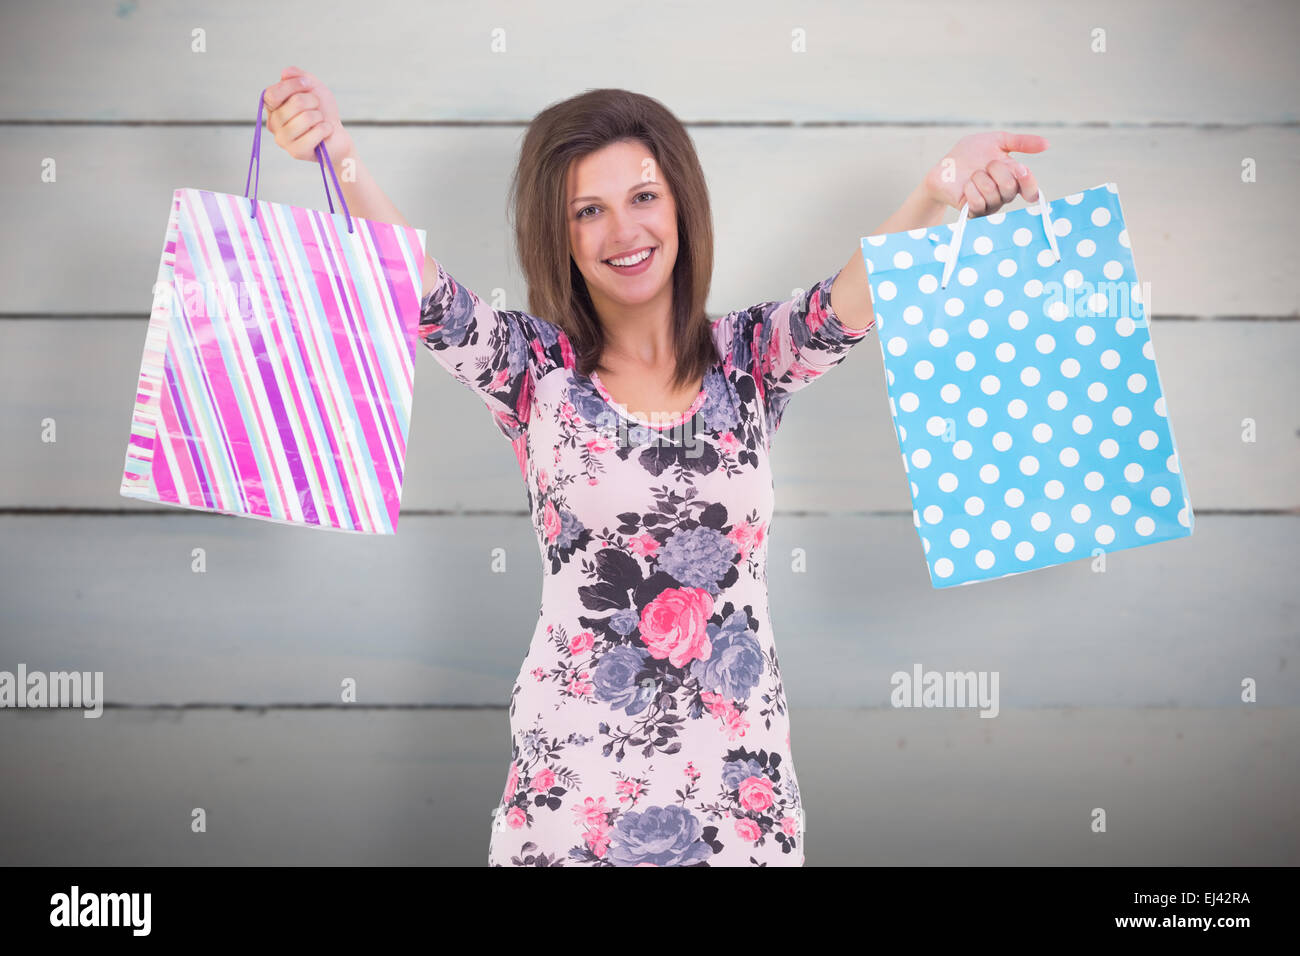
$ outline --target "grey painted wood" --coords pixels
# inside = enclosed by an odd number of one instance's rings
[[[172,189],[185,185],[240,193],[258,90],[294,61],[322,75],[337,93],[368,165],[455,276],[477,291],[525,305],[503,207],[523,124],[547,104],[593,86],[626,86],[657,97],[689,124],[709,177],[718,240],[711,313],[782,297],[836,270],[962,134],[994,128],[1044,132],[1053,148],[1031,162],[1050,198],[1109,181],[1118,182],[1138,268],[1157,315],[1300,316],[1300,289],[1288,248],[1300,192],[1295,3],[1271,0],[1241,11],[1206,1],[1035,10],[1012,4],[813,5],[660,3],[650,19],[635,7],[377,2],[367,15],[402,29],[360,33],[302,0],[183,7],[25,2],[0,13],[0,120],[20,120],[0,140],[0,195],[9,225],[0,243],[0,424],[6,458],[0,507],[125,508],[125,516],[0,516],[0,666],[102,669],[117,702],[335,700],[341,678],[357,678],[362,701],[504,703],[538,613],[540,563],[523,516],[403,517],[398,537],[368,540],[178,511],[150,517],[117,494],[135,376]],[[1178,865],[1297,864],[1296,516],[1199,516],[1194,538],[1113,554],[1105,575],[1078,563],[968,588],[932,591],[909,517],[851,514],[909,507],[874,340],[793,402],[775,447],[779,511],[772,533],[772,605],[809,819],[809,864],[1096,863]],[[116,711],[96,722],[71,714],[0,712],[0,748],[19,773],[0,796],[0,863],[482,863],[510,742],[504,710],[155,715]],[[1297,509],[1297,327],[1294,322],[1156,322],[1154,343],[1196,509]],[[512,455],[476,399],[423,355],[418,366],[406,508],[521,510],[525,500]],[[893,670],[922,666],[1000,671],[1003,717],[844,708],[882,703]],[[260,198],[323,207],[318,173],[266,142]],[[1098,804],[1113,814],[1109,836],[1090,835],[1085,817]],[[211,840],[189,833],[188,809],[211,808]],[[1258,679],[1264,710],[1236,703],[1242,677]],[[491,548],[505,548],[509,572],[488,577]],[[59,443],[38,442],[43,417],[58,421]],[[191,548],[207,549],[208,573],[190,573]],[[1015,711],[1056,703],[1115,710]],[[208,53],[190,52],[194,27],[207,30]],[[807,552],[809,573],[790,571],[791,549]],[[1108,53],[1090,52],[1095,27],[1107,29]],[[1259,423],[1256,444],[1239,440],[1245,417]],[[40,182],[45,158],[58,162],[57,183]],[[123,125],[134,121],[229,124],[171,127]],[[1240,182],[1245,159],[1258,164],[1258,182]],[[806,30],[807,53],[790,51],[795,29]],[[381,125],[499,121],[507,126]],[[301,47],[282,39],[310,23]],[[1012,67],[988,71],[990,50]],[[499,28],[508,52],[490,51]]]
[[[1300,287],[1285,244],[1292,231],[1291,211],[1300,206],[1300,127],[1221,130],[1072,128],[1051,132],[1051,149],[1030,161],[1046,195],[1056,198],[1110,181],[1117,183],[1138,272],[1156,315],[1300,315]],[[243,195],[254,124],[225,127],[15,127],[0,140],[0,202],[11,222],[39,224],[41,242],[22,229],[6,229],[0,248],[0,313],[121,313],[148,316],[173,189],[193,187]],[[941,127],[699,128],[691,131],[709,180],[715,232],[715,271],[708,311],[714,315],[769,299],[783,299],[840,269],[962,135],[991,127],[954,124]],[[414,226],[428,230],[428,247],[456,278],[486,297],[501,288],[505,307],[525,307],[526,291],[517,269],[504,203],[522,132],[515,127],[416,129],[373,128],[357,131],[358,150],[390,198]],[[290,158],[266,140],[259,199],[327,209],[318,166]],[[1258,183],[1239,181],[1245,156],[1259,164]],[[57,183],[40,181],[45,157],[57,161]]]
[[[268,7],[249,0],[199,7],[144,4],[94,5],[28,2],[6,4],[1,47],[11,80],[0,88],[0,116],[35,119],[232,118],[291,62],[330,78],[350,114],[382,120],[518,119],[578,89],[601,86],[633,86],[673,104],[686,117],[701,120],[827,120],[945,122],[954,117],[1043,122],[1293,122],[1297,75],[1292,40],[1300,26],[1300,12],[1286,0],[1250,4],[1248,15],[1208,0],[1041,7],[991,0],[977,7],[939,2],[899,4],[662,1],[648,19],[636,7],[585,0],[553,5],[377,0],[364,8],[375,29],[357,30],[355,20],[301,0]],[[191,53],[191,31],[206,30],[207,53]],[[1106,30],[1106,53],[1093,52],[1094,30]],[[800,30],[806,52],[792,52]]]
[[[0,490],[0,507],[148,508],[118,494],[147,319],[137,320],[0,320],[0,442],[10,453]],[[1300,322],[1184,322],[1156,320],[1152,338],[1174,434],[1195,509],[1296,508],[1300,502],[1300,332]],[[793,397],[773,446],[778,509],[794,511],[906,511],[912,505],[889,409],[878,338],[872,332],[839,367]],[[422,344],[418,355],[402,504],[405,510],[523,510],[528,502],[513,451],[477,395],[451,377]],[[46,418],[55,419],[58,440],[52,444],[40,440]],[[1242,421],[1255,420],[1255,442],[1242,442]]]
[[[796,708],[792,715],[792,751],[807,819],[807,866],[952,865],[1296,866],[1300,861],[1295,796],[1300,785],[1300,710],[1236,708],[1010,710],[991,720],[953,711]],[[69,713],[0,712],[6,761],[29,771],[9,775],[0,795],[0,865],[486,865],[492,810],[503,791],[509,758],[509,729],[504,711],[148,712],[116,711],[94,722]],[[190,832],[192,808],[205,808],[207,833]],[[1107,833],[1089,831],[1094,807],[1107,811]]]
[[[542,570],[533,532],[523,516],[403,517],[396,537],[364,538],[240,519],[179,513],[175,516],[0,516],[0,604],[4,609],[0,669],[104,671],[105,699],[125,703],[226,703],[339,702],[341,681],[356,679],[361,703],[505,704],[538,619]],[[1300,649],[1294,583],[1300,539],[1293,516],[1212,516],[1198,518],[1194,536],[1109,554],[1104,574],[1082,561],[961,588],[932,590],[910,516],[776,516],[770,534],[770,610],[790,705],[873,706],[888,702],[891,674],[912,669],[999,671],[1002,706],[1226,706],[1239,700],[1242,679],[1257,681],[1261,704],[1300,706]],[[206,573],[190,570],[195,547],[205,551]],[[491,570],[494,548],[504,549],[505,573]]]

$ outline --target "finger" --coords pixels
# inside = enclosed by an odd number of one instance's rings
[[[311,109],[300,112],[289,119],[276,131],[276,138],[278,143],[291,145],[303,135],[323,121],[323,114],[318,110]]]
[[[1050,144],[1044,137],[1032,134],[1014,134],[1006,132],[1001,132],[999,145],[1002,150],[1009,152],[1018,152],[1037,153],[1049,148]]]
[[[1020,194],[1029,202],[1037,201],[1039,197],[1038,185],[1033,174],[1025,165],[1018,162],[1012,162],[1016,173]]]
[[[318,110],[320,106],[319,98],[313,93],[309,91],[301,91],[293,94],[276,110],[272,111],[268,117],[267,128],[272,134],[277,134],[282,127],[292,122],[295,117],[309,110]]]
[[[313,152],[318,144],[328,137],[330,131],[328,123],[322,122],[316,124],[289,143],[288,149],[291,154],[297,156],[306,156]]]
[[[975,184],[973,178],[964,185],[962,196],[969,208],[968,216],[977,217],[984,215],[987,208],[987,202]]]
[[[1019,185],[1013,165],[1013,161],[1004,158],[990,162],[985,170],[994,182],[1000,197],[1000,204],[1010,203],[1019,193]]]
[[[264,100],[268,108],[273,110],[281,107],[289,97],[308,88],[311,79],[305,76],[292,76],[269,86],[264,96]]]
[[[983,215],[993,211],[1000,207],[1002,202],[997,185],[989,175],[984,170],[977,170],[971,177],[970,183],[977,189],[983,200],[983,206],[978,214]],[[972,207],[972,212],[976,211]]]

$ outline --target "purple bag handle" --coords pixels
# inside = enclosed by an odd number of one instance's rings
[[[260,138],[262,132],[266,87],[259,97],[259,105],[249,169],[245,189],[245,198],[249,198],[249,182],[253,183],[253,194],[251,200],[251,218],[255,220],[257,209],[257,190],[260,179]],[[335,214],[328,182],[325,176],[325,168],[327,163],[347,219],[349,233],[354,232],[350,215],[332,163],[329,158],[324,141],[317,145],[315,152],[319,163],[331,214]],[[253,177],[254,163],[257,169],[257,179]]]

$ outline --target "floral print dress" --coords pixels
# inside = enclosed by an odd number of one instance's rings
[[[744,866],[803,865],[803,811],[791,751],[789,717],[769,614],[765,558],[775,495],[768,454],[789,396],[838,364],[870,329],[846,330],[831,307],[830,288],[838,272],[788,301],[763,303],[711,321],[717,357],[689,411],[673,420],[647,418],[616,403],[598,377],[579,375],[568,336],[554,323],[521,311],[494,310],[438,266],[437,284],[421,302],[420,337],[442,366],[481,397],[516,454],[544,567],[539,619],[509,698],[511,755],[489,837],[489,866]]]

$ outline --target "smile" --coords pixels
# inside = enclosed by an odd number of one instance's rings
[[[646,247],[640,250],[625,255],[601,261],[622,272],[629,273],[637,273],[647,268],[657,247]]]

